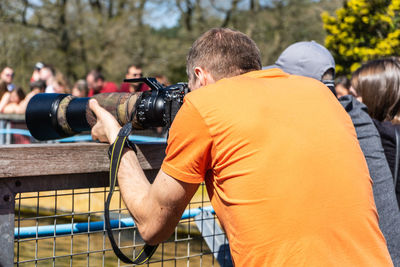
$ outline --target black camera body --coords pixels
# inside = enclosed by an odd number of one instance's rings
[[[126,79],[123,81],[132,83],[143,82],[147,84],[151,90],[137,93],[110,93],[98,94],[92,97],[98,101],[100,105],[112,114],[117,120],[121,126],[131,122],[134,129],[145,129],[152,127],[164,126],[169,127],[174,119],[176,114],[183,103],[183,99],[189,89],[186,83],[179,83],[165,87],[153,78],[139,78],[137,79]],[[88,104],[89,98],[78,98],[68,94],[56,94],[42,93],[34,96],[28,104],[26,112],[26,124],[33,137],[39,140],[48,140],[57,139],[74,135],[84,131],[90,131],[96,122],[96,118],[93,112],[89,109]]]
[[[138,121],[144,128],[162,126],[170,126],[176,114],[183,102],[184,97],[189,90],[186,83],[178,83],[164,88],[161,84],[154,82],[153,78],[144,78],[151,89],[151,90],[143,92],[138,100],[136,111],[136,116]],[[133,82],[142,81],[143,77],[138,79],[125,79],[124,82]]]

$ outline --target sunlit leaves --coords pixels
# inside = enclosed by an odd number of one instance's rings
[[[350,0],[345,2],[344,6],[335,12],[335,16],[331,16],[326,12],[322,14],[322,18],[327,35],[325,42],[326,47],[333,53],[336,61],[338,74],[349,74],[357,68],[363,62],[371,59],[399,54],[400,50],[400,44],[399,40],[400,34],[400,18],[399,14],[400,8],[400,0],[373,0],[369,1],[365,0]]]

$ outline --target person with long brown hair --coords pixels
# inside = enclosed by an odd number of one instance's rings
[[[400,188],[398,179],[399,159],[396,160],[396,145],[400,140],[396,143],[396,129],[400,134],[400,61],[394,57],[389,58],[379,59],[370,61],[364,64],[352,74],[351,85],[352,91],[356,93],[359,100],[367,106],[369,115],[373,118],[375,125],[379,132],[387,161],[394,177],[397,198],[400,206]]]
[[[8,93],[7,86],[6,82],[0,81],[0,100],[7,91]]]
[[[22,88],[20,87],[15,87],[10,93],[10,97],[8,102],[6,106],[3,108],[2,112],[8,114],[23,114],[25,111],[26,107],[22,109],[20,107],[21,103],[25,98],[25,94]]]
[[[7,88],[7,83],[3,81],[0,81],[0,113],[3,112],[5,106],[9,103],[11,93],[10,95],[10,93]]]
[[[352,74],[351,84],[364,104],[368,107],[368,112],[371,117],[381,122],[384,121],[389,121],[395,124],[400,124],[399,110],[400,106],[400,61],[395,57],[380,59],[370,61],[363,65]]]

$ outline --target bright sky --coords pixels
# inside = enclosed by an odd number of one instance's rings
[[[150,25],[155,28],[168,27],[166,28],[172,27],[176,25],[178,21],[180,16],[180,12],[175,5],[175,3],[171,3],[171,1],[162,1],[158,4],[147,2],[145,8],[148,10],[152,10],[148,17],[145,18],[145,23]],[[222,8],[228,8],[232,1],[230,0],[219,0],[214,3]],[[239,8],[244,8],[244,9],[248,8],[250,4],[249,0],[243,0],[239,2]],[[260,5],[264,6],[271,4],[271,0],[259,0]],[[202,5],[208,6],[210,0],[203,0]]]
[[[176,25],[178,21],[180,16],[179,12],[176,7],[173,7],[169,6],[167,2],[163,2],[163,3],[159,5],[155,5],[154,3],[148,2],[145,7],[147,10],[151,10],[153,12],[144,18],[145,23],[148,24],[157,29],[164,27],[170,28]]]
[[[179,11],[175,5],[175,1],[161,1],[157,4],[150,1],[151,2],[146,2],[145,9],[151,10],[144,19],[146,24],[148,24],[157,29],[164,27],[170,28],[176,25],[179,19],[180,15]],[[231,0],[219,0],[214,2],[220,7],[227,7],[231,4]],[[239,2],[239,8],[247,8],[249,5],[249,0],[243,0]],[[271,0],[259,0],[261,5],[266,5],[271,4]],[[31,0],[30,2],[36,5],[40,6],[43,0]],[[205,0],[202,4],[207,5],[210,0]],[[314,1],[320,1],[316,0]]]

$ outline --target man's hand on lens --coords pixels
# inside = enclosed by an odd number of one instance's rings
[[[117,121],[108,111],[101,107],[95,99],[91,99],[89,102],[89,108],[93,111],[97,118],[97,121],[91,131],[92,139],[94,140],[98,140],[101,142],[113,143],[117,136],[121,127]]]

